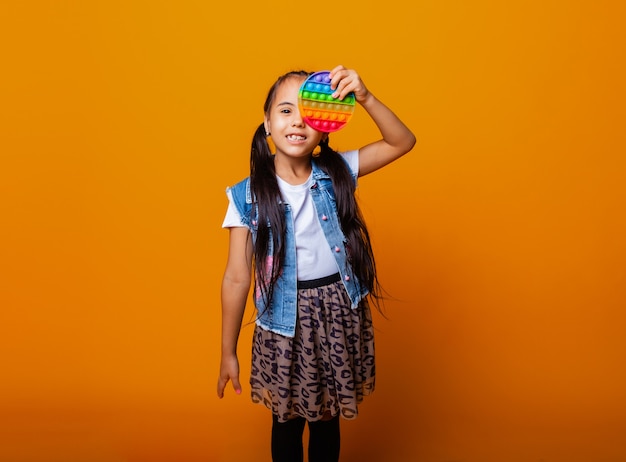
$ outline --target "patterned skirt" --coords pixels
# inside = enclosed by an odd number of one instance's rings
[[[311,421],[320,420],[327,412],[333,416],[340,415],[346,419],[355,419],[358,413],[358,406],[365,396],[373,392],[375,384],[374,335],[370,307],[364,299],[356,309],[350,309],[350,300],[341,281],[336,281],[319,287],[298,288],[298,316],[294,338],[290,338],[268,331],[256,326],[252,346],[251,393],[253,402],[262,403],[274,413],[280,422],[299,416]]]

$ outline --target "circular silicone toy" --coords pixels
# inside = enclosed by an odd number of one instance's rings
[[[333,91],[330,86],[330,71],[321,71],[312,74],[307,78],[300,88],[298,98],[299,109],[304,121],[310,126],[315,129],[327,133],[337,131],[344,127],[351,117],[355,108],[355,98],[354,93],[350,93],[342,100],[337,99],[332,97]]]

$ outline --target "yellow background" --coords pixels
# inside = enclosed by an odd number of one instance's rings
[[[231,389],[223,401],[214,397],[219,357],[219,288],[226,255],[227,232],[220,228],[226,205],[224,187],[247,175],[250,138],[261,118],[264,96],[277,75],[292,69],[322,70],[341,64],[357,69],[372,92],[389,105],[416,133],[419,143],[407,157],[360,182],[359,196],[373,237],[382,283],[389,293],[385,319],[377,315],[378,391],[364,402],[359,420],[343,423],[343,461],[617,462],[626,461],[626,285],[624,7],[620,1],[457,1],[296,3],[292,2],[124,1],[45,1],[1,2],[0,17],[0,460],[4,462],[269,461],[270,413]],[[358,108],[348,127],[330,137],[336,149],[356,148],[378,136],[364,112]],[[248,382],[251,326],[244,327],[240,346],[243,381]]]

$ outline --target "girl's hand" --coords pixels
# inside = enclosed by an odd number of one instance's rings
[[[241,394],[241,386],[239,380],[239,365],[237,355],[226,357],[222,357],[220,368],[220,374],[217,386],[217,394],[220,399],[223,398],[225,388],[229,380],[231,381],[236,394]]]
[[[357,101],[361,104],[366,100],[370,93],[361,80],[358,74],[355,70],[347,69],[343,66],[339,65],[330,72],[331,82],[331,89],[335,90],[335,92],[332,96],[341,100],[345,98],[350,92],[354,92]]]

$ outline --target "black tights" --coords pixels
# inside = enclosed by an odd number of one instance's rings
[[[283,423],[278,422],[277,418],[274,414],[273,419],[271,447],[273,462],[303,462],[303,444],[302,437],[306,420],[300,416]],[[321,420],[313,422],[308,422],[309,430],[309,445],[308,450],[309,462],[338,462],[340,449],[340,439],[339,414],[329,420]]]

